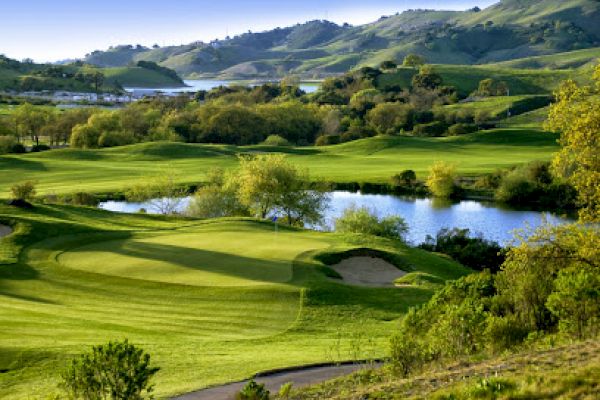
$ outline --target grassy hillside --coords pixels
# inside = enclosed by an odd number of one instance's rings
[[[460,174],[473,175],[489,172],[534,160],[549,160],[558,148],[556,135],[533,129],[510,129],[486,131],[457,137],[435,138],[401,137],[375,137],[333,146],[296,148],[255,146],[239,147],[231,146],[173,143],[147,143],[100,150],[88,150],[66,149],[34,154],[0,156],[0,169],[9,173],[0,174],[0,196],[7,196],[10,187],[16,180],[37,180],[40,194],[69,193],[81,191],[98,192],[122,191],[142,176],[156,173],[167,165],[181,171],[181,181],[190,184],[196,184],[203,181],[208,170],[213,167],[229,168],[237,165],[237,154],[263,152],[280,152],[286,154],[290,160],[300,166],[309,168],[314,179],[338,182],[388,182],[391,176],[405,169],[414,169],[420,178],[425,178],[430,165],[437,161],[448,161],[456,164]]]
[[[98,68],[82,64],[56,65],[24,63],[0,56],[0,90],[6,90],[22,92],[27,91],[61,90],[83,92],[92,92],[96,90],[96,82],[93,77],[94,74],[103,74],[100,90],[109,91],[120,90],[122,86],[151,87],[176,87],[183,86],[183,83],[176,73],[154,65],[147,65],[143,68],[139,66],[128,66],[104,68]]]
[[[147,49],[142,47],[118,46],[105,52],[97,51],[87,57],[85,61],[101,66],[123,66],[141,60],[149,60],[174,69],[183,76],[276,77],[295,72],[306,77],[329,75],[360,66],[377,64],[390,59],[401,61],[409,52],[424,55],[432,63],[465,64],[483,64],[600,47],[600,3],[594,0],[579,0],[566,2],[557,0],[525,1],[519,0],[503,0],[482,11],[411,10],[381,18],[373,23],[359,26],[337,25],[327,21],[314,21],[264,32],[248,33],[224,40],[209,43],[197,42],[186,45]]]
[[[323,399],[342,400],[373,398],[380,399],[434,399],[438,400],[513,399],[594,399],[598,395],[600,376],[600,340],[584,342],[548,348],[524,350],[516,354],[485,360],[474,360],[438,366],[406,379],[391,378],[380,371],[370,373],[364,371],[320,385],[298,391],[288,398],[295,400]]]
[[[557,54],[519,59],[497,63],[492,65],[498,67],[504,67],[520,69],[568,69],[579,68],[587,66],[594,66],[600,63],[600,48],[593,48]]]
[[[313,257],[322,252],[335,252],[365,246],[390,253],[408,269],[430,273],[441,280],[458,278],[469,271],[444,258],[383,239],[368,239],[280,227],[276,233],[271,224],[252,220],[219,220],[203,221],[138,215],[114,214],[94,209],[59,206],[38,206],[30,212],[0,205],[0,221],[15,226],[15,234],[0,240],[0,356],[0,395],[3,399],[44,398],[56,391],[60,372],[71,357],[92,345],[126,337],[152,354],[152,360],[162,368],[156,378],[156,394],[161,397],[247,377],[262,370],[322,361],[383,356],[387,339],[397,320],[411,305],[422,303],[432,295],[431,288],[412,286],[385,289],[353,287],[330,280],[323,272],[324,266]]]

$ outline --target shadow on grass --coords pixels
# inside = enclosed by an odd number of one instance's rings
[[[246,257],[238,255],[189,247],[155,243],[148,243],[136,241],[111,241],[111,249],[100,249],[125,256],[145,259],[162,262],[166,262],[180,267],[254,281],[278,283],[285,283],[291,278],[291,264],[288,260],[277,261]],[[87,247],[70,249],[71,254],[79,252],[96,251]]]

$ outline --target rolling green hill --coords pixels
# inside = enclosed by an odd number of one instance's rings
[[[86,57],[86,62],[101,66],[122,66],[142,60],[154,61],[170,68],[187,77],[218,76],[232,78],[274,77],[295,73],[306,77],[321,76],[343,72],[358,66],[375,65],[387,59],[401,60],[408,53],[419,53],[432,63],[461,64],[481,64],[548,55],[600,46],[600,2],[593,0],[560,1],[556,0],[503,0],[484,10],[473,9],[468,11],[412,10],[382,18],[375,22],[361,26],[339,25],[326,21],[312,21],[294,26],[256,33],[247,33],[235,37],[209,43],[197,42],[182,46],[175,46],[147,48],[139,46],[117,46],[104,52],[96,51]],[[563,67],[578,65],[577,59],[574,63],[562,63]]]
[[[177,87],[184,86],[183,82],[175,72],[151,63],[142,63],[135,66],[109,67],[95,67],[80,62],[66,65],[58,65],[25,63],[0,56],[0,90],[8,90],[21,92],[26,91],[63,90],[81,92],[92,92],[96,90],[95,74],[101,74],[99,90],[110,91],[119,91],[123,86],[138,87]]]
[[[234,146],[154,142],[97,150],[65,149],[42,153],[0,156],[0,170],[8,172],[0,175],[0,197],[7,195],[16,174],[23,180],[34,180],[38,182],[39,195],[81,192],[120,192],[143,176],[158,173],[162,167],[168,165],[184,173],[180,182],[192,185],[203,181],[210,168],[217,167],[228,168],[237,165],[238,154],[265,152],[279,152],[287,155],[291,161],[300,166],[309,168],[313,178],[333,182],[368,182],[379,183],[388,182],[392,175],[406,169],[414,169],[420,178],[424,178],[434,161],[445,161],[455,163],[461,175],[477,175],[535,160],[549,160],[557,149],[557,135],[543,132],[536,128],[519,129],[511,127],[454,137],[438,138],[428,138],[393,136],[382,136],[354,141],[339,145],[308,148],[253,146],[238,147]]]
[[[338,253],[365,246],[391,255],[416,272],[426,272],[441,281],[457,278],[470,272],[451,260],[389,240],[342,235],[282,227],[276,232],[270,223],[244,219],[201,220],[135,215],[119,215],[91,208],[39,205],[29,212],[0,204],[0,221],[14,225],[16,233],[0,240],[0,397],[7,400],[46,398],[57,392],[61,372],[70,359],[90,346],[116,339],[127,338],[152,354],[152,361],[161,368],[155,379],[157,397],[161,398],[217,384],[244,379],[260,371],[310,363],[383,356],[389,336],[408,307],[426,302],[433,293],[432,286],[406,286],[399,288],[370,288],[346,285],[325,276],[326,266],[316,259],[320,253]],[[356,350],[356,341],[362,339],[366,343]]]

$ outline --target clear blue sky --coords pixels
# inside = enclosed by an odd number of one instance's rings
[[[32,0],[28,1],[5,1],[1,8],[0,21],[0,53],[16,59],[31,58],[37,61],[53,61],[68,58],[77,58],[96,49],[105,49],[109,46],[118,44],[173,45],[188,43],[199,40],[207,41],[252,30],[257,31],[286,26],[314,19],[327,19],[340,23],[347,22],[355,25],[374,21],[382,15],[388,15],[411,8],[454,9],[461,10],[477,5],[483,8],[497,2],[497,0],[454,0],[440,1],[418,0],[213,0],[49,0]]]

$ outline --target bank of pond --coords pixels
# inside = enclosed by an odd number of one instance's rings
[[[480,234],[487,239],[506,245],[512,240],[514,231],[525,227],[536,228],[545,222],[556,225],[572,222],[569,217],[550,212],[531,210],[520,210],[494,202],[470,200],[451,201],[432,198],[424,198],[386,194],[364,194],[359,192],[335,191],[330,193],[330,202],[325,214],[322,226],[312,227],[318,229],[332,229],[334,220],[341,215],[345,209],[354,205],[358,207],[367,207],[379,217],[398,215],[405,219],[410,229],[406,237],[408,243],[417,244],[424,242],[428,235],[435,236],[442,228],[455,228],[468,229],[474,235]],[[127,213],[147,212],[152,213],[159,213],[153,206],[153,202],[134,202],[109,200],[100,203],[98,207],[109,211]],[[177,204],[177,211],[184,213],[192,197],[185,197]]]

